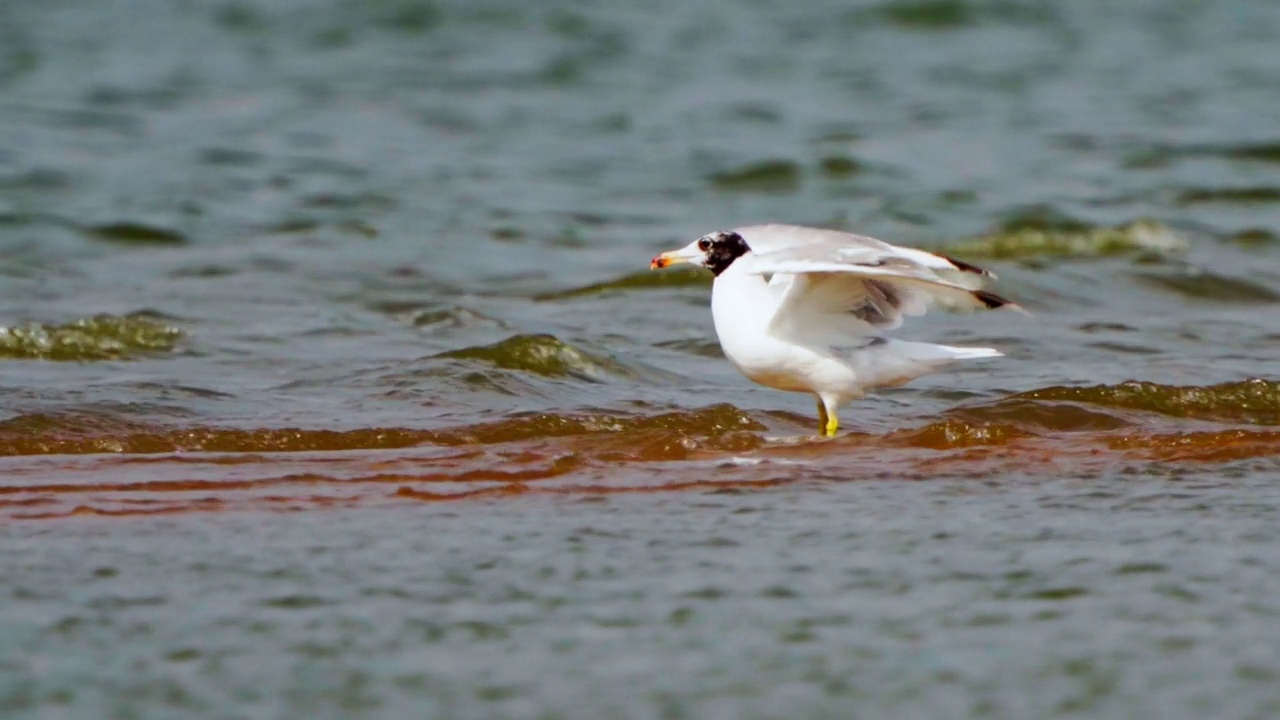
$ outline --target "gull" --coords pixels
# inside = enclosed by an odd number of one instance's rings
[[[950,346],[888,338],[881,333],[901,326],[905,316],[922,316],[931,305],[953,310],[1022,309],[999,295],[979,289],[983,280],[995,278],[991,272],[958,260],[846,232],[793,225],[769,224],[709,233],[678,250],[661,253],[651,260],[651,270],[686,263],[703,266],[714,274],[711,304],[715,328],[724,355],[747,379],[775,389],[812,393],[817,399],[818,435],[834,436],[838,428],[838,407],[875,389],[902,385],[956,360],[999,357],[1004,353],[992,348]]]

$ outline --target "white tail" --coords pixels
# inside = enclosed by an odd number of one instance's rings
[[[929,364],[943,364],[950,361],[956,360],[998,357],[1004,355],[999,351],[991,348],[971,347],[958,347],[893,339],[888,339],[886,349],[893,355],[908,360]]]
[[[853,358],[853,364],[865,388],[869,388],[900,385],[922,375],[929,374],[954,361],[959,360],[1000,357],[1003,353],[991,348],[957,347],[885,338],[882,344],[861,351]]]
[[[949,353],[950,358],[957,359],[974,359],[1000,357],[1005,354],[993,348],[940,346],[936,347]]]

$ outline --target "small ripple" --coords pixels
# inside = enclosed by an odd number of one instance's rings
[[[1220,188],[1192,188],[1181,191],[1176,197],[1175,202],[1182,206],[1190,206],[1204,204],[1229,204],[1244,205],[1271,204],[1280,202],[1280,187],[1266,186],[1254,186],[1252,187]]]
[[[1013,397],[1035,400],[1062,400],[1109,407],[1147,411],[1176,417],[1223,422],[1240,422],[1263,425],[1280,425],[1280,382],[1256,378],[1248,380],[1207,386],[1177,386],[1141,381],[1131,381],[1115,385],[1102,385],[1079,387],[1054,386],[1021,393]]]
[[[140,316],[127,316],[99,315],[61,325],[30,324],[10,327],[0,326],[0,358],[69,361],[117,360],[170,351],[184,335],[177,328]]]
[[[1169,566],[1163,563],[1147,562],[1140,562],[1136,563],[1129,563],[1122,565],[1113,572],[1118,575],[1149,574],[1163,573],[1169,571]]]
[[[880,17],[891,24],[907,29],[926,30],[940,30],[956,28],[970,24],[974,19],[972,8],[962,0],[896,0],[877,7],[877,12]]]
[[[578,287],[541,294],[534,297],[538,302],[557,301],[615,293],[625,291],[659,289],[678,287],[705,287],[711,285],[711,277],[707,272],[691,267],[678,267],[662,272],[640,271],[628,274],[609,280]]]
[[[1019,217],[992,233],[968,239],[943,244],[939,251],[964,257],[1006,259],[1029,259],[1041,257],[1100,257],[1141,253],[1152,253],[1163,256],[1182,254],[1189,246],[1187,240],[1167,226],[1152,220],[1143,220],[1112,227],[1079,226],[1074,223],[1056,224],[1026,223],[1024,218]]]
[[[1169,291],[1193,300],[1208,300],[1220,302],[1251,303],[1272,303],[1280,301],[1280,293],[1264,285],[1240,278],[1223,275],[1199,269],[1185,269],[1179,272],[1135,272],[1128,275],[1149,286]]]
[[[82,227],[81,232],[89,238],[120,245],[139,246],[176,246],[188,244],[189,240],[186,235],[176,230],[132,221],[116,222]]]
[[[260,604],[266,607],[289,610],[310,609],[334,604],[332,600],[310,595],[289,595],[262,600]]]
[[[793,193],[799,189],[803,179],[804,172],[801,166],[794,161],[782,159],[772,159],[760,161],[713,173],[708,178],[713,187],[721,190],[743,192]]]
[[[504,369],[518,370],[551,377],[572,377],[597,383],[608,376],[632,377],[636,374],[617,361],[578,349],[551,335],[540,334],[536,335],[517,335],[491,345],[470,347],[436,354],[436,358],[482,361]]]
[[[1038,590],[1025,594],[1026,599],[1049,601],[1063,601],[1085,596],[1089,594],[1087,588],[1077,587],[1057,587]]]

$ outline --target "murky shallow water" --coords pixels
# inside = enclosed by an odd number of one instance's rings
[[[0,435],[5,611],[0,616],[4,716],[96,716],[789,717],[910,716],[1271,717],[1280,712],[1275,551],[1280,412],[1278,313],[1280,11],[1269,2],[1077,4],[1002,2],[555,4],[437,2],[165,4],[126,2],[9,3],[0,12]],[[701,276],[644,271],[649,256],[709,230],[767,220],[825,224],[950,252],[999,271],[999,288],[1034,314],[924,318],[903,335],[1002,348],[1010,357],[934,376],[846,408],[846,436],[811,440],[811,400],[749,385],[718,356]]]

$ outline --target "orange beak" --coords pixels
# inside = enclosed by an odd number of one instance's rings
[[[686,250],[674,250],[659,254],[652,259],[650,265],[650,270],[660,269],[679,264],[686,264],[694,262],[701,257],[697,255],[692,255]]]

